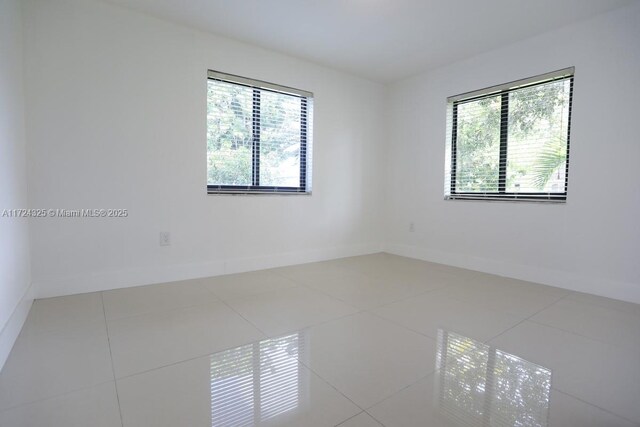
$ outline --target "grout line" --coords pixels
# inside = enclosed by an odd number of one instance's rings
[[[618,344],[615,344],[608,342],[579,333],[568,329],[564,329],[563,327],[542,322],[540,321],[530,319],[541,311],[539,311],[526,320],[528,320],[533,323],[558,330],[578,336],[600,344],[603,344],[609,346],[628,352],[633,351],[628,348],[622,346]],[[567,294],[550,305],[543,310],[545,310],[555,305],[562,300],[567,299],[571,294]],[[571,301],[576,303],[580,305],[589,305],[579,301],[568,299]],[[635,352],[640,353],[640,349],[636,349]],[[619,313],[621,312],[618,310],[610,310]]]
[[[104,296],[102,291],[100,291],[101,302],[103,310],[103,314],[105,322],[105,325],[109,350],[110,359],[112,367],[112,372],[118,407],[119,414],[122,427],[124,427],[122,412],[118,390],[118,387],[113,358],[110,340],[109,328],[106,316],[106,312],[104,304]]]
[[[340,422],[333,427],[339,427],[343,425],[343,424],[356,417],[366,412],[363,409],[362,411]]]
[[[19,408],[47,401],[82,391],[88,390],[102,386],[108,384],[115,382],[112,380],[108,380],[91,385],[85,386],[75,389],[69,390],[46,397],[33,400],[21,403],[8,407],[4,409],[0,410],[0,414]]]
[[[462,298],[455,295],[442,295],[442,297],[465,303],[471,305],[475,306],[488,311],[504,314],[514,317],[519,317],[522,315],[517,315],[504,310],[491,307],[482,304],[478,304],[474,302],[467,299]],[[569,293],[567,293],[558,298],[534,313],[530,316],[522,320],[525,320],[531,317],[548,308],[557,302],[569,296]],[[449,287],[461,286],[461,283],[449,285]],[[539,285],[537,283],[531,282],[535,285]],[[483,284],[478,286],[484,286]]]
[[[514,325],[498,334],[484,342],[486,343],[490,343],[497,338],[513,329],[527,321],[541,312],[547,309],[568,296],[570,294],[566,294],[551,303],[540,309],[535,312],[529,316],[523,319]]]
[[[356,312],[343,315],[333,318],[322,321],[298,328],[291,329],[268,336],[271,338],[274,338],[279,336],[288,334],[293,333],[299,331],[306,330],[326,324],[332,322],[344,319],[353,316],[363,313],[360,311]]]
[[[385,302],[381,304],[374,307],[369,308],[366,310],[373,310],[381,308],[397,303],[405,301],[409,299],[414,298],[432,293],[443,290],[454,285],[450,284],[445,284],[436,288],[425,290],[418,293],[403,297],[396,300]]]
[[[398,394],[424,380],[431,376],[435,376],[438,372],[440,370],[436,368],[428,374],[422,376],[416,380],[405,386],[388,396],[378,401],[363,410],[367,411],[376,406],[394,397]],[[370,413],[369,415],[373,417]]]
[[[399,326],[433,340],[437,338],[426,333],[412,328],[391,319],[385,317],[375,312],[378,309],[394,303],[385,304],[371,309],[364,310],[366,313],[370,314]],[[502,334],[514,328],[534,316],[550,307],[566,297],[568,295],[564,295],[557,300],[532,314],[530,317],[523,318],[513,325],[501,332],[484,340],[477,340],[486,344],[488,343]],[[493,309],[479,305],[473,303],[463,299],[459,299],[448,295],[443,295],[440,297],[471,305],[485,311],[499,314],[517,319],[520,317],[500,310]],[[416,296],[422,296],[454,285],[447,285],[444,287],[431,290]],[[403,301],[412,297],[407,297],[401,301]]]
[[[212,290],[204,289],[209,293],[216,299],[210,300],[198,301],[192,304],[188,304],[183,306],[172,307],[164,309],[153,310],[135,313],[136,314],[129,314],[112,318],[106,318],[106,311],[105,314],[105,320],[108,322],[113,322],[131,318],[144,316],[156,314],[176,311],[198,307],[215,303],[223,301],[216,295],[212,293]],[[146,285],[149,286],[155,286],[153,285]],[[102,293],[103,291],[99,291]]]
[[[276,333],[277,334],[269,334],[253,322],[247,318],[241,313],[232,306],[225,301],[221,300],[225,305],[254,327],[259,331],[267,338],[273,338],[290,333],[300,331],[306,329],[336,320],[351,316],[362,312],[365,310],[360,310],[356,307],[350,305],[345,302],[340,301],[359,311],[352,313],[329,319],[301,327],[296,328]],[[275,291],[284,290],[289,290],[295,287],[301,287],[309,290],[316,291],[309,288],[304,285],[300,285],[292,280],[295,285],[294,287],[280,289]],[[324,294],[323,295],[336,299],[328,295]]]
[[[225,301],[222,302],[251,325],[252,325],[261,332],[269,339],[273,339],[283,335],[297,331],[307,330],[310,328],[341,319],[359,314],[365,310],[363,310],[348,314],[310,325],[301,328],[297,328],[293,330],[279,333],[272,336],[268,334],[236,310]],[[354,415],[354,417],[364,412],[363,408],[339,390],[327,380],[316,372],[311,366],[303,362],[300,354],[295,358],[299,364],[310,371],[314,375],[350,402],[357,408],[362,411]],[[296,285],[296,287],[301,287],[324,295],[344,303],[357,310],[358,308],[325,293],[309,287],[290,278],[284,277]],[[344,420],[337,425],[340,425],[348,420]],[[253,343],[263,341],[262,339],[258,341],[253,341]]]
[[[334,427],[338,427],[342,426],[349,421],[363,414],[367,415],[371,418],[379,425],[383,427],[385,427],[385,425],[365,410],[363,410],[357,414],[344,420]]]
[[[527,320],[530,322],[540,326],[549,328],[566,333],[577,336],[595,343],[616,349],[622,351],[626,353],[630,353],[635,352],[640,354],[640,349],[631,350],[618,344],[614,344],[610,343],[591,337],[572,331],[567,330],[562,328],[558,326],[546,324],[535,320]]]
[[[331,299],[336,300],[352,308],[357,311],[343,315],[342,315],[300,327],[278,332],[275,334],[269,334],[261,329],[253,322],[248,319],[225,301],[223,301],[228,307],[261,332],[268,338],[272,338],[286,334],[310,328],[358,314],[365,312],[366,310],[354,306],[345,301],[341,300],[330,295],[290,279],[296,285],[293,287],[280,289],[276,291],[285,290],[289,290],[297,287],[321,294]],[[244,298],[243,296],[238,299]]]
[[[372,311],[366,311],[365,313],[369,314],[382,320],[390,323],[394,325],[405,329],[409,331],[420,335],[423,337],[428,338],[436,342],[437,338],[438,337],[433,337],[423,332],[416,330],[391,319],[389,319],[379,314]]]
[[[198,359],[226,351],[234,349],[240,346],[251,344],[263,341],[263,340],[276,338],[283,335],[308,329],[312,327],[316,326],[336,320],[342,319],[360,313],[352,313],[307,326],[293,329],[271,335],[267,334],[259,328],[252,322],[247,319],[223,301],[220,301],[258,330],[263,336],[263,338],[246,342],[232,347],[227,347],[214,351],[216,352],[201,354],[181,360],[169,363],[165,365],[155,367],[116,378],[117,381],[127,378],[147,373]]]
[[[317,373],[313,368],[302,361],[299,354],[297,358],[298,363],[310,371],[314,375],[350,402],[356,407],[362,411],[364,411],[363,407],[359,405],[346,395],[330,382],[322,376]],[[355,416],[359,414],[353,415]]]
[[[636,424],[636,421],[634,421],[597,405],[574,395],[565,391],[563,391],[554,387],[550,388],[558,393],[559,393],[574,399],[582,403],[595,408],[615,417],[628,421],[633,424]],[[551,408],[551,401],[550,406]]]
[[[226,302],[221,300],[223,304],[233,312],[239,316],[249,324],[259,331],[262,335],[268,338],[269,336],[267,333],[252,322]]]
[[[298,287],[322,294],[333,300],[341,302],[358,311],[299,328],[273,335],[268,334],[221,298],[211,289],[204,285],[206,291],[211,294],[222,304],[238,315],[262,334],[265,338],[248,342],[239,346],[260,342],[266,339],[273,339],[297,331],[305,330],[360,314],[365,313],[369,314],[407,330],[433,340],[436,339],[432,337],[374,313],[373,311],[379,308],[457,285],[453,283],[447,284],[440,287],[404,297],[397,300],[386,302],[380,305],[364,309],[357,308],[350,303],[325,292],[307,285],[277,272],[271,272],[291,282],[294,286],[275,290],[288,290]],[[193,357],[143,371],[116,378],[109,333],[109,329],[104,301],[104,292],[99,290],[100,294],[107,335],[112,371],[121,423],[124,426],[117,384],[120,380],[202,358],[239,347],[238,345],[218,350],[214,353],[209,353]],[[296,358],[299,364],[306,368],[314,375],[349,401],[362,411],[338,424],[338,426],[357,416],[365,413],[382,425],[384,425],[367,411],[430,376],[436,375],[438,369],[434,370],[365,409],[357,404],[311,368],[310,362],[305,363],[301,360],[303,356],[299,355]],[[600,343],[600,341],[556,327],[531,320],[535,316],[573,294],[572,292],[568,292],[534,313],[524,318],[512,326],[484,342],[489,343],[497,338],[527,321],[569,333]],[[35,403],[82,390],[88,389],[112,382],[108,381],[35,401],[25,403],[3,410],[2,412],[18,407]],[[554,388],[558,392],[617,417],[627,420],[626,418],[586,401],[571,394]],[[185,307],[180,307],[162,311],[171,311],[191,308],[204,305],[206,303],[199,303]],[[112,321],[127,318],[148,315],[159,311],[148,312],[110,320]],[[517,317],[501,310],[496,310],[480,306],[484,310],[490,311]],[[446,295],[446,298],[475,305],[474,303]],[[239,297],[245,298],[271,291],[263,291]],[[613,344],[603,343],[609,345]]]
[[[324,295],[344,303],[360,311],[357,312],[365,312],[403,301],[433,292],[444,289],[452,285],[450,284],[444,284],[436,288],[424,290],[387,301],[365,308],[356,307],[353,302],[348,301],[344,299],[328,293],[326,290],[309,285],[293,279],[289,279],[298,286]],[[371,281],[373,278],[365,275]],[[357,273],[364,274],[358,271],[351,271]],[[392,284],[391,286],[396,286]]]
[[[363,412],[365,413],[380,425],[380,426],[385,427],[387,426],[379,420],[366,410]]]
[[[257,290],[248,292],[246,294],[228,297],[224,297],[218,294],[215,290],[208,287],[206,290],[213,294],[218,300],[223,301],[228,301],[232,300],[249,298],[271,292],[274,292],[293,288],[299,286],[294,280],[287,277],[281,274],[270,271],[270,269],[263,270],[257,270],[249,272],[239,273],[235,273],[224,276],[228,277],[250,273],[265,273],[275,276],[279,279],[283,279],[287,282],[287,286],[285,286],[273,289]],[[215,285],[209,285],[213,287]],[[211,278],[216,278],[215,276]]]
[[[207,357],[223,352],[247,345],[248,345],[262,341],[263,340],[253,340],[255,341],[250,341],[243,344],[240,344],[233,347],[227,347],[219,350],[212,353],[201,354],[181,360],[169,363],[165,365],[155,367],[141,371],[125,375],[116,379],[116,381],[120,381],[126,379],[140,375],[145,374],[162,369],[172,367],[184,363],[195,361],[195,360]]]

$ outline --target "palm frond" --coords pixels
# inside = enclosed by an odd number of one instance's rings
[[[539,190],[543,190],[546,185],[552,176],[566,160],[566,141],[562,138],[555,138],[545,145],[537,157],[533,172],[533,182]]]

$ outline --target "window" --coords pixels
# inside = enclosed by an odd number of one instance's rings
[[[207,94],[207,189],[210,193],[311,193],[311,160],[313,101],[312,93],[273,84],[217,72],[209,71]]]
[[[540,76],[448,98],[447,127],[447,140],[445,166],[445,199],[464,199],[565,201],[567,196],[569,157],[569,145],[574,69],[570,68]]]

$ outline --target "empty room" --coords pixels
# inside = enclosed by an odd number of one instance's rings
[[[323,0],[0,0],[0,427],[204,427],[285,426],[300,427],[640,427],[640,136],[640,0]]]

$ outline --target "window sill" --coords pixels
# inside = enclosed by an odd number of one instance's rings
[[[220,195],[225,196],[241,196],[245,195],[254,196],[311,196],[313,192],[309,191],[308,192],[302,191],[292,191],[254,190],[207,190],[207,195],[214,196]]]
[[[516,197],[503,197],[481,196],[473,196],[469,195],[461,196],[462,195],[452,196],[444,196],[444,200],[453,201],[479,201],[520,203],[553,204],[566,204],[566,197],[555,197],[547,198],[543,196],[539,197],[526,196]]]

